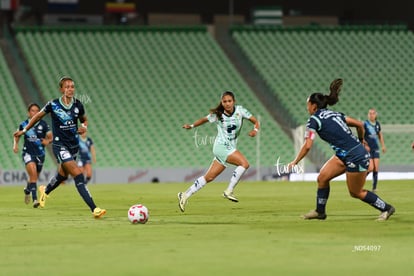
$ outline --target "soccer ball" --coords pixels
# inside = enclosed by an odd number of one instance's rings
[[[149,217],[149,213],[147,207],[141,204],[135,204],[130,207],[128,211],[128,217],[129,221],[133,224],[144,224],[148,221]]]

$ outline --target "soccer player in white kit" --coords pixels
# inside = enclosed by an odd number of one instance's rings
[[[236,166],[229,183],[228,187],[223,193],[224,197],[234,202],[238,202],[237,198],[232,192],[242,176],[249,167],[249,163],[245,157],[236,147],[239,134],[242,127],[243,119],[247,119],[254,124],[254,128],[249,132],[249,136],[255,137],[259,130],[259,121],[246,109],[239,105],[235,105],[235,98],[233,92],[227,91],[222,94],[220,104],[215,108],[210,110],[208,115],[199,119],[192,124],[186,124],[182,127],[188,130],[208,122],[216,124],[218,133],[215,140],[213,148],[214,158],[206,174],[197,178],[193,184],[184,192],[178,192],[179,209],[184,212],[188,199],[195,193],[201,189],[207,183],[212,181],[226,169],[228,163]]]

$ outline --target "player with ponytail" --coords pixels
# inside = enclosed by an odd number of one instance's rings
[[[362,122],[338,112],[327,109],[328,106],[335,105],[339,100],[339,96],[343,83],[342,79],[335,79],[330,86],[330,93],[327,95],[320,93],[314,93],[310,95],[307,101],[307,108],[308,112],[311,116],[307,122],[305,136],[305,140],[299,152],[296,157],[288,166],[292,168],[305,157],[311,148],[317,132],[321,139],[330,144],[335,153],[324,165],[320,171],[317,180],[318,184],[316,204],[316,209],[311,211],[303,216],[304,219],[326,219],[326,205],[329,197],[330,187],[330,180],[346,172],[346,181],[350,195],[363,201],[369,204],[381,212],[377,220],[386,220],[395,212],[395,208],[384,201],[374,193],[363,189],[365,183],[369,162],[369,153],[365,150],[364,143],[364,127]],[[356,127],[358,138],[354,135],[349,127]]]

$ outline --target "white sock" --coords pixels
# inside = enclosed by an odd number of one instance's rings
[[[229,183],[227,190],[232,191],[233,191],[236,186],[238,183],[243,174],[245,173],[246,169],[244,167],[240,166],[238,166],[234,171]]]
[[[197,179],[195,181],[193,185],[189,187],[185,193],[188,199],[188,197],[189,197],[198,191],[207,183],[203,175]]]

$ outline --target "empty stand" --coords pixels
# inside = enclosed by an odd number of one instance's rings
[[[214,40],[202,26],[194,28],[169,28],[79,29],[37,29],[33,28],[19,29],[16,37],[30,68],[44,96],[50,99],[59,96],[57,81],[61,75],[69,75],[73,77],[77,86],[77,97],[84,101],[90,123],[89,132],[96,145],[98,167],[206,167],[212,159],[212,142],[216,133],[215,126],[208,124],[196,129],[188,131],[181,128],[184,123],[190,123],[205,115],[219,103],[221,93],[226,90],[234,91],[238,102],[261,118],[262,128],[260,135],[261,148],[260,158],[262,166],[273,166],[278,157],[287,163],[293,156],[293,148],[292,143],[264,108],[236,71]],[[256,165],[256,140],[247,135],[252,126],[247,121],[239,140],[239,148],[245,154],[252,164]]]
[[[308,117],[305,104],[307,97],[314,92],[328,93],[330,81],[339,77],[344,79],[344,87],[339,103],[331,108],[343,112],[353,117],[365,120],[369,108],[374,107],[379,111],[379,121],[383,124],[406,124],[411,127],[414,123],[414,117],[410,114],[414,103],[413,93],[414,89],[414,62],[413,55],[414,35],[403,26],[386,26],[314,27],[283,28],[279,27],[246,27],[242,26],[232,29],[232,36],[272,91],[277,94],[283,104],[288,110],[297,125],[304,124]],[[383,155],[382,164],[401,164],[412,163],[412,155],[409,146],[414,137],[397,133],[385,133],[385,140],[389,150],[387,154]],[[328,147],[318,145],[327,156],[332,154]]]

